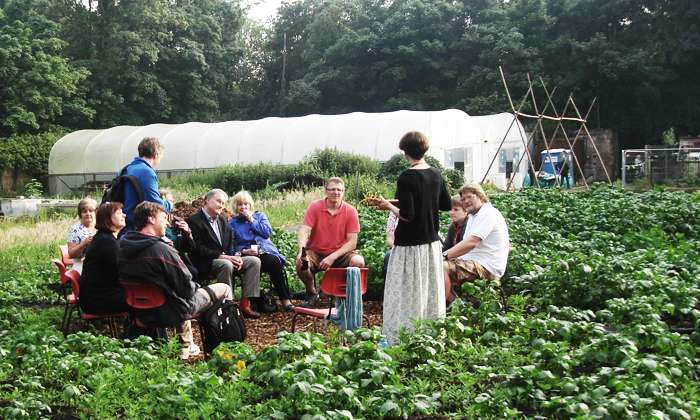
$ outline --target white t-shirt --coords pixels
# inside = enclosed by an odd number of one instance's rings
[[[503,216],[490,202],[485,202],[476,214],[468,218],[463,240],[465,240],[470,236],[475,236],[483,240],[474,249],[458,258],[463,260],[476,261],[495,276],[500,277],[505,273],[509,251],[509,233],[507,225]]]

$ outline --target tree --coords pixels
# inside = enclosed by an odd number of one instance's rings
[[[237,93],[237,81],[236,66],[243,55],[239,35],[244,19],[239,3],[222,0],[180,0],[167,2],[160,0],[123,0],[118,2],[105,0],[53,2],[50,12],[57,21],[64,22],[62,36],[70,43],[66,53],[74,63],[89,70],[92,76],[87,80],[86,95],[90,105],[97,111],[93,126],[97,128],[119,125],[142,125],[155,122],[178,123],[189,121],[218,121],[230,115],[230,106]]]
[[[89,74],[85,70],[73,68],[60,54],[66,43],[56,37],[57,28],[55,24],[36,14],[29,13],[27,23],[13,19],[13,4],[4,4],[11,11],[7,15],[0,9],[0,137],[8,137],[13,134],[36,133],[47,130],[63,121],[76,121],[89,119],[92,111],[86,107],[82,99],[76,94],[79,85]]]

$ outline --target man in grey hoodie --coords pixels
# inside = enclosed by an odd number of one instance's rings
[[[196,313],[208,309],[212,304],[208,293],[191,280],[191,275],[175,249],[163,240],[168,223],[166,210],[158,204],[150,202],[141,202],[134,211],[134,223],[136,230],[128,232],[120,240],[120,248],[118,260],[120,283],[152,283],[161,288],[165,297],[165,302],[157,308],[139,310],[135,308],[135,314],[144,324],[165,327],[174,326],[183,348],[180,358],[184,360],[199,354],[200,350],[192,341],[192,333],[189,318]],[[209,286],[217,298],[227,297],[232,298],[231,288],[228,284],[219,283]]]

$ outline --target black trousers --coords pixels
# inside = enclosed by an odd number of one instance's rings
[[[282,266],[281,267],[279,258],[271,254],[264,253],[266,254],[259,254],[258,256],[261,262],[261,271],[267,272],[269,275],[272,283],[280,299],[290,299],[290,293],[287,285],[285,279]]]

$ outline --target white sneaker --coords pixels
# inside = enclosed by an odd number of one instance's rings
[[[181,355],[178,357],[182,360],[188,360],[190,356],[195,357],[199,355],[200,353],[200,349],[197,345],[193,344],[192,344],[188,347],[184,347],[183,346]]]

